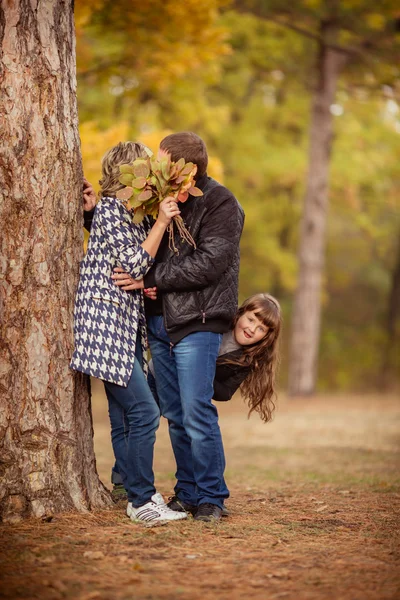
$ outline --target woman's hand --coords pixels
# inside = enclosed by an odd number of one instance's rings
[[[159,209],[159,214],[157,219],[162,225],[167,226],[169,225],[173,217],[178,216],[180,212],[177,202],[173,197],[169,196],[163,200],[160,204]]]
[[[130,291],[134,290],[143,289],[144,285],[143,279],[137,280],[134,279],[120,267],[114,268],[114,274],[110,277],[114,282],[114,284],[126,291]]]
[[[89,181],[88,182],[84,177],[83,182],[83,206],[85,211],[91,211],[96,205],[96,194],[92,186]]]

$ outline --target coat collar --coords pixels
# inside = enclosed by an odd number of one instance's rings
[[[202,192],[207,183],[209,178],[208,177],[207,173],[206,173],[199,178],[200,179],[195,180],[195,186],[199,188]]]

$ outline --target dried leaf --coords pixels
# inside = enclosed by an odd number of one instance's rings
[[[134,213],[133,222],[137,224],[142,222],[144,218],[145,214],[144,210],[141,208],[137,208]]]
[[[170,156],[169,152],[166,151],[160,148],[159,148],[156,159],[156,161],[160,162],[165,159],[169,159],[170,161]]]
[[[195,187],[190,187],[188,191],[190,195],[198,197],[203,195],[203,193],[199,188]]]
[[[123,173],[119,178],[119,182],[124,185],[126,186],[130,186],[132,185],[133,175],[128,173]]]
[[[124,201],[129,200],[133,193],[133,188],[129,186],[126,187],[120,190],[116,193],[116,197],[121,200]]]
[[[97,560],[103,558],[104,558],[104,553],[100,551],[87,551],[83,553],[84,558],[88,558],[90,559]]]
[[[159,210],[159,206],[158,204],[156,205],[148,211],[148,214],[155,218],[159,217],[158,216]]]
[[[177,171],[181,172],[185,165],[185,160],[182,158],[178,160],[175,166],[176,166]]]
[[[134,173],[134,169],[133,165],[129,164],[123,164],[125,165],[120,165],[120,172],[123,173],[128,173],[132,174]]]
[[[181,173],[181,175],[189,175],[192,171],[194,167],[194,165],[192,162],[188,162],[182,170]]]
[[[162,160],[164,161],[161,161],[161,171],[164,179],[167,180],[170,178],[170,161],[169,164],[166,160]]]
[[[80,596],[79,595],[79,600],[97,600],[95,599],[101,598],[101,593],[98,591],[92,591],[88,593]]]
[[[148,159],[137,159],[134,164],[133,169],[133,171],[136,177],[143,177],[147,178],[149,176],[150,172],[150,168]]]
[[[128,205],[129,209],[134,209],[138,208],[142,206],[142,201],[137,198],[132,198],[128,201]]]
[[[189,196],[189,193],[187,192],[180,192],[178,196],[178,201],[182,203],[186,202]]]
[[[153,197],[153,192],[150,190],[143,190],[145,191],[141,192],[137,198],[138,201],[144,202],[147,200],[148,200]]]
[[[146,185],[147,181],[145,177],[138,177],[131,182],[132,187],[136,189],[143,189]]]

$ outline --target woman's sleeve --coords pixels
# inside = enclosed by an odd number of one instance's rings
[[[110,250],[115,259],[120,263],[121,267],[135,279],[140,279],[147,273],[154,261],[150,254],[144,250],[136,238],[132,229],[126,221],[123,212],[125,209],[118,200],[110,199],[98,204],[96,210],[96,219],[103,232],[104,237],[110,248]]]

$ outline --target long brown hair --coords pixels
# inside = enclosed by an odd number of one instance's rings
[[[258,293],[245,300],[238,310],[233,325],[233,329],[241,316],[246,312],[253,312],[268,330],[265,336],[257,343],[247,346],[242,346],[244,352],[239,359],[226,361],[235,364],[251,367],[251,371],[239,388],[249,407],[249,415],[254,411],[258,412],[262,420],[266,422],[270,421],[275,407],[274,398],[276,397],[275,380],[279,359],[279,339],[282,323],[281,309],[278,301],[272,296],[266,293]]]

